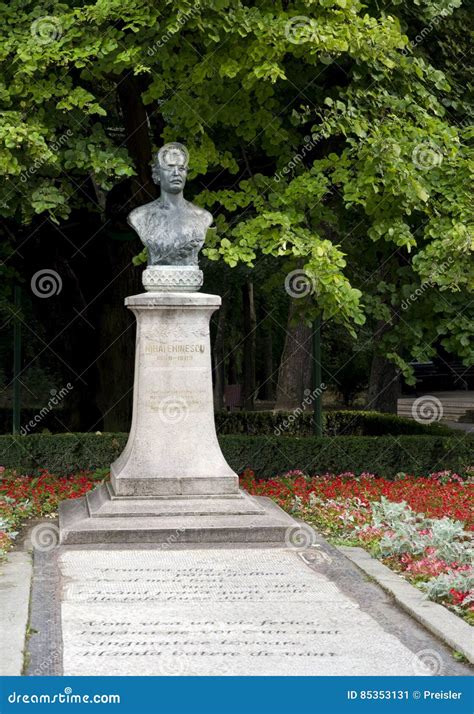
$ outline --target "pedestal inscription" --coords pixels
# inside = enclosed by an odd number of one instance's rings
[[[325,577],[309,569],[296,553],[289,550],[139,551],[71,551],[61,555],[61,569],[64,581],[62,613],[64,648],[64,675],[114,674],[127,675],[275,675],[410,674],[411,653]]]

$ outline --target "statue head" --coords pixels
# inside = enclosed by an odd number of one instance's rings
[[[176,142],[172,142],[164,145],[157,153],[152,169],[152,176],[155,183],[160,185],[162,191],[169,193],[176,194],[181,193],[184,188],[186,180],[189,160],[189,155],[187,149],[183,144]]]

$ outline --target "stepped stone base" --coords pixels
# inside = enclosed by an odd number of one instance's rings
[[[157,544],[198,543],[285,543],[289,529],[299,528],[294,520],[268,498],[250,496],[244,491],[229,495],[141,497],[117,496],[110,484],[103,484],[82,498],[61,502],[59,511],[61,544],[72,544],[148,543]]]
[[[164,547],[181,543],[285,543],[290,530],[300,530],[295,521],[268,499],[254,498],[239,489],[238,476],[226,462],[219,445],[214,424],[211,355],[209,320],[222,301],[219,296],[198,293],[153,292],[127,297],[126,304],[136,314],[137,324],[133,417],[128,442],[123,452],[111,465],[111,484],[102,485],[82,498],[63,502],[60,507],[60,543],[65,544],[160,544]],[[162,277],[162,266],[146,271]],[[170,276],[181,269],[170,268],[166,274]]]

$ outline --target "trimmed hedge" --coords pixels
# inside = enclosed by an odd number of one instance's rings
[[[409,436],[383,436],[377,437],[349,436],[317,438],[313,437],[281,437],[224,435],[219,438],[223,452],[229,464],[239,474],[246,468],[254,470],[258,477],[269,477],[294,469],[304,470],[312,474],[316,473],[352,471],[356,473],[366,471],[390,478],[399,472],[415,473],[419,475],[446,469],[461,471],[474,464],[474,437],[453,435],[449,437]],[[127,435],[108,433],[100,435],[86,434],[33,435],[24,437],[0,436],[0,465],[16,469],[25,474],[35,473],[40,468],[45,468],[58,475],[64,475],[82,469],[106,468],[120,454],[126,443]]]
[[[452,430],[440,423],[422,424],[410,419],[399,417],[395,415],[373,411],[337,410],[323,413],[324,433],[329,436],[355,435],[376,436],[389,434],[396,435],[408,434],[417,435],[444,436],[452,436]],[[299,412],[252,412],[248,411],[220,412],[215,414],[217,432],[222,434],[271,435],[278,436],[283,435],[312,436],[314,432],[312,411],[308,410]]]
[[[452,431],[440,423],[422,424],[410,419],[399,417],[395,415],[372,411],[350,410],[336,410],[323,413],[324,434],[329,436],[356,435],[376,436],[390,434],[395,435],[404,434],[440,436],[452,436]],[[314,435],[312,410],[296,412],[247,411],[219,412],[215,415],[216,427],[219,434],[233,434],[283,436],[310,436]],[[53,433],[65,433],[64,424],[67,429],[73,415],[68,411],[61,409],[53,409],[41,419],[41,424],[29,431],[30,435],[43,433],[46,429]],[[12,409],[0,409],[0,434],[10,432],[12,423]],[[38,415],[38,409],[22,409],[22,424],[26,425]]]

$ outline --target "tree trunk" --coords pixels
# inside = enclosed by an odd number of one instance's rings
[[[256,387],[256,372],[255,368],[256,354],[256,318],[253,283],[249,280],[242,287],[243,309],[243,327],[244,331],[243,350],[243,377],[242,404],[244,409],[253,410],[254,406]]]
[[[267,325],[263,330],[262,339],[262,354],[263,358],[262,363],[262,383],[259,396],[261,400],[270,401],[275,399],[274,379],[273,374],[273,339],[271,325]]]
[[[400,392],[400,387],[399,370],[395,365],[387,360],[384,356],[375,354],[372,360],[367,401],[367,408],[373,410],[397,414],[397,402]]]
[[[227,383],[230,385],[234,385],[238,383],[237,371],[237,362],[235,354],[232,350],[228,357],[228,368]]]
[[[109,238],[105,241],[107,245],[107,256],[105,264],[113,267],[113,273],[116,277],[109,284],[104,292],[97,319],[99,335],[99,355],[97,362],[100,378],[97,400],[103,414],[103,430],[108,431],[128,431],[131,422],[134,374],[135,344],[135,320],[133,315],[124,305],[125,297],[142,292],[141,279],[141,270],[132,265],[131,259],[137,252],[137,245],[135,241],[116,241]]]
[[[152,146],[151,142],[148,116],[142,100],[140,82],[139,78],[130,75],[122,77],[118,84],[117,91],[123,115],[124,127],[126,135],[126,145],[134,164],[137,173],[132,179],[132,190],[131,207],[138,206],[153,200],[157,197],[157,189],[152,180],[151,171]]]
[[[223,298],[221,307],[218,312],[217,325],[217,329],[214,342],[213,351],[214,379],[214,386],[213,390],[214,402],[214,407],[215,411],[221,411],[224,407],[225,368],[225,356],[224,352],[225,336],[225,327],[227,308],[227,300]]]
[[[301,407],[305,394],[305,390],[311,389],[311,371],[312,362],[311,327],[306,325],[301,318],[295,320],[297,305],[296,300],[291,300],[290,305],[285,342],[278,373],[277,396],[275,410],[291,410]]]
[[[369,379],[369,385],[367,399],[367,408],[382,412],[397,413],[397,402],[400,392],[400,377],[398,368],[393,363],[389,361],[382,355],[375,352],[373,356],[372,361]],[[375,332],[374,339],[380,338],[389,327],[385,321],[379,321]]]

